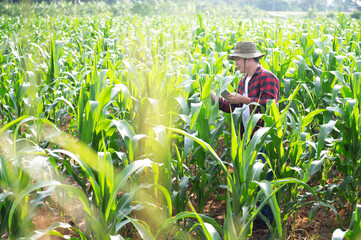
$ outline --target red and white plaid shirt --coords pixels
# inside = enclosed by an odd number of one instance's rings
[[[266,109],[267,100],[271,99],[275,99],[276,103],[278,103],[279,97],[279,81],[275,75],[271,72],[262,68],[262,66],[258,66],[255,72],[252,77],[249,81],[248,90],[248,97],[252,99],[250,101],[258,103]],[[230,112],[230,106],[227,100],[219,96],[219,109],[225,112]],[[246,75],[239,81],[238,88],[238,93],[243,95],[245,84]],[[231,104],[232,111],[237,107],[241,107],[244,105],[243,104]],[[259,127],[263,126],[263,122],[261,119],[257,124],[258,127],[255,128],[252,135]],[[249,105],[250,114],[254,110],[255,106],[253,105]],[[256,109],[256,113],[261,113],[261,107],[258,106]],[[241,132],[244,132],[243,124],[241,124]],[[234,90],[237,91],[237,89]]]

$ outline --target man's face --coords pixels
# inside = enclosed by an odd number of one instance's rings
[[[245,73],[245,68],[244,63],[245,65],[245,59],[240,57],[237,57],[235,60],[235,64],[238,69],[241,73]]]

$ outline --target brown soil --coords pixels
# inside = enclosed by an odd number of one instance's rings
[[[334,212],[329,209],[325,209],[325,213],[320,210],[318,211],[310,222],[308,220],[310,211],[312,206],[310,204],[309,206],[303,207],[296,211],[296,213],[292,216],[290,216],[287,222],[287,232],[283,232],[287,239],[291,240],[306,240],[313,239],[324,240],[328,240],[332,238],[332,234],[334,229],[340,228],[340,226],[334,213]],[[217,220],[222,224],[223,224],[226,211],[226,201],[217,201],[210,200],[207,204],[205,209],[205,213],[207,213]],[[344,226],[348,226],[350,216],[346,210],[342,210],[338,209],[339,214],[342,222]],[[251,240],[256,240],[261,238],[267,231],[265,230],[258,230],[252,233]],[[193,200],[192,203],[194,205],[197,203]],[[207,207],[211,205],[210,209]]]
[[[39,210],[39,211],[37,215],[33,218],[33,223],[36,229],[40,231],[43,231],[53,224],[59,222],[63,222],[71,224],[69,225],[74,225],[74,223],[70,215],[59,216],[61,215],[52,211],[51,211],[45,207],[44,207]],[[60,229],[55,229],[59,232],[64,235],[70,235],[74,236],[75,232],[69,228],[58,228]],[[39,239],[45,240],[56,239],[63,239],[63,238],[55,236],[45,235]]]
[[[32,220],[35,229],[43,231],[50,227],[51,225],[59,222],[63,223],[67,223],[73,227],[77,228],[83,232],[85,231],[85,223],[84,214],[81,202],[76,199],[63,199],[62,202],[65,203],[61,205],[56,202],[56,197],[52,205],[54,205],[51,209],[47,207],[43,207],[39,210],[37,214]],[[65,236],[67,235],[73,237],[79,237],[79,235],[76,231],[71,228],[58,228],[55,230]],[[54,236],[46,235],[39,239],[46,240],[50,240],[65,239],[60,237]]]

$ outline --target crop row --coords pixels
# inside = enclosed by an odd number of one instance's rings
[[[294,218],[300,208],[311,204],[310,219],[320,210],[330,209],[337,218],[339,229],[334,230],[333,239],[341,239],[345,236],[353,240],[361,234],[361,208],[359,204],[361,179],[360,113],[361,32],[360,23],[339,14],[337,19],[306,20],[302,19],[238,19],[201,15],[185,17],[167,16],[140,17],[132,14],[116,17],[98,16],[73,18],[66,16],[44,18],[35,14],[29,17],[0,17],[0,123],[4,124],[1,129],[0,180],[0,235],[7,234],[10,238],[29,237],[38,238],[45,234],[63,236],[57,229],[70,228],[82,239],[126,239],[126,229],[130,222],[143,239],[173,238],[246,239],[252,235],[252,223],[266,203],[270,205],[275,218],[269,226],[274,239],[286,239],[288,219]],[[242,76],[227,58],[235,43],[242,40],[257,41],[260,51],[266,54],[261,64],[276,74],[280,81],[281,98],[278,106],[270,101],[263,114],[253,114],[242,139],[237,133],[242,109],[236,109],[231,115],[218,110],[218,103],[211,105],[210,93],[234,88]],[[85,227],[63,223],[54,224],[46,230],[36,231],[32,228],[32,218],[41,207],[65,203],[74,197],[84,209]],[[209,202],[225,201],[224,221],[216,220],[210,209]],[[250,134],[261,117],[266,125],[250,140]],[[258,160],[256,154],[265,145],[267,165]],[[348,211],[352,219],[342,219],[338,212],[342,209]],[[275,176],[273,181],[264,180],[268,170]]]

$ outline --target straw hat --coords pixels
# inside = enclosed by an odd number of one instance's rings
[[[236,44],[233,53],[228,56],[229,61],[230,60],[234,60],[238,57],[243,58],[255,58],[262,57],[265,55],[257,51],[256,43],[247,41],[242,41],[237,43]]]

